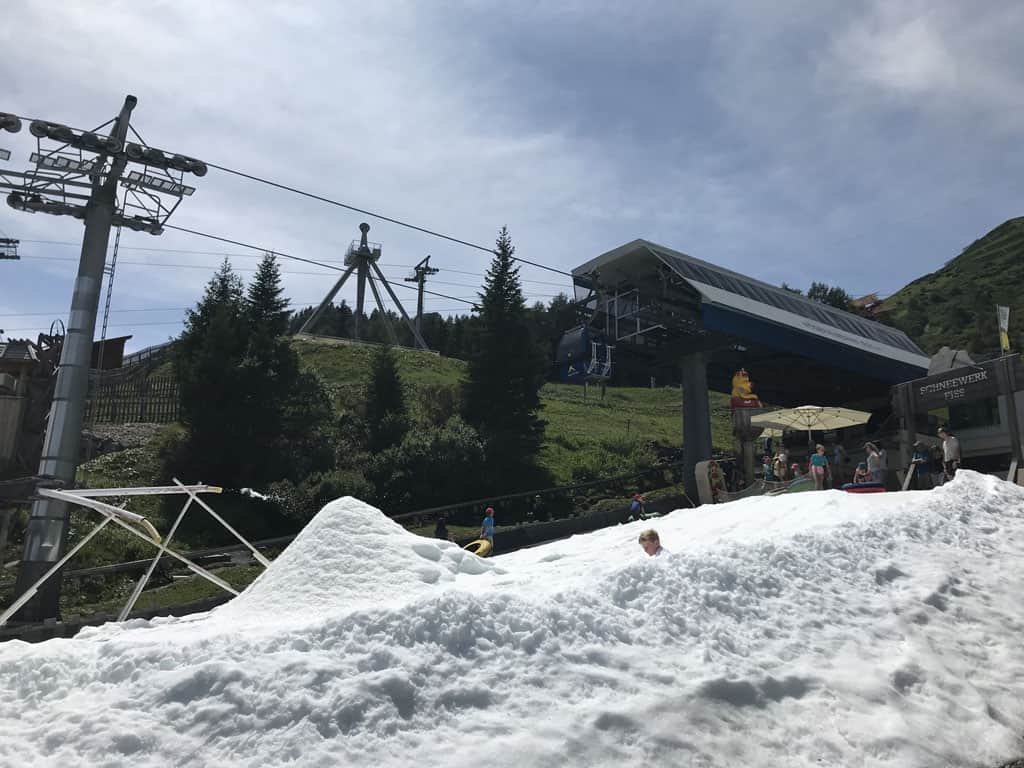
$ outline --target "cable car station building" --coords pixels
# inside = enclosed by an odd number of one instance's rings
[[[708,389],[729,394],[734,373],[745,367],[761,400],[776,406],[833,405],[876,411],[889,408],[891,386],[925,376],[930,358],[902,332],[640,238],[590,260],[572,271],[577,297],[589,313],[589,328],[615,350],[618,361],[625,356],[647,360],[651,366],[680,365],[682,372],[684,479],[692,498],[696,498],[694,472],[695,463],[710,458],[712,450]]]

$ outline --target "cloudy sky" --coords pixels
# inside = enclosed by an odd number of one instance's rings
[[[499,227],[507,224],[522,257],[567,269],[637,237],[647,238],[770,282],[801,286],[823,279],[855,294],[890,293],[955,256],[964,246],[1008,218],[1024,214],[1024,52],[1024,4],[1010,0],[979,3],[821,0],[757,2],[305,2],[41,2],[10,0],[0,30],[0,110],[88,129],[115,115],[128,92],[139,98],[132,122],[149,144],[265,177],[478,243],[491,244]],[[361,221],[370,221],[386,275],[401,278],[426,254],[441,271],[429,285],[455,298],[473,298],[488,260],[487,254],[211,170],[170,223],[317,260],[340,260]],[[129,350],[163,341],[179,332],[183,309],[194,304],[224,252],[246,279],[260,254],[170,230],[160,237],[126,231],[122,236],[108,336],[134,334]],[[72,218],[22,213],[0,206],[0,231],[22,240],[20,261],[0,261],[0,325],[8,336],[31,336],[67,314],[83,226]],[[336,276],[312,265],[283,262],[286,292],[296,307],[318,302]],[[563,277],[526,266],[521,272],[528,298],[545,301],[569,286]],[[13,158],[0,168],[24,169],[35,140],[25,131],[0,136]],[[465,304],[430,297],[427,308],[452,312]]]

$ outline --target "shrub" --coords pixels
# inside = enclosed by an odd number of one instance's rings
[[[280,514],[289,519],[304,524],[314,517],[324,505],[336,499],[346,496],[352,496],[364,501],[372,502],[374,495],[372,486],[361,473],[354,471],[338,470],[324,473],[317,473],[310,476],[297,485],[285,480],[271,484],[268,494]]]
[[[424,419],[429,425],[442,426],[458,413],[460,406],[459,390],[455,385],[441,384],[428,384],[420,388],[418,395],[419,407]]]
[[[451,417],[442,428],[414,430],[407,434],[400,445],[385,450],[373,457],[370,464],[369,476],[375,486],[377,501],[387,514],[393,514],[461,499],[471,498],[476,491],[484,465],[484,451],[482,443],[475,430],[458,417]]]

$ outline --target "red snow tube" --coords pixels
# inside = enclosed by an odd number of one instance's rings
[[[880,483],[861,483],[857,484],[853,483],[849,483],[842,486],[842,490],[851,493],[876,493],[885,492],[885,487]]]

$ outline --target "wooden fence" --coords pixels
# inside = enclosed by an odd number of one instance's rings
[[[139,422],[158,423],[170,423],[179,419],[179,390],[177,381],[171,376],[165,376],[107,381],[101,381],[99,390],[91,390],[86,406],[85,423],[135,423]]]

